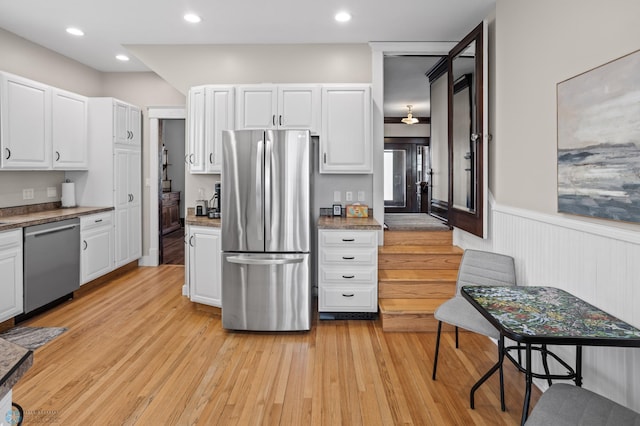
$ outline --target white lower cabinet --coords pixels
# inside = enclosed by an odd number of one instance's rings
[[[23,234],[22,229],[0,232],[0,322],[4,321],[22,313],[23,311]]]
[[[86,283],[110,272],[114,269],[114,255],[115,251],[114,242],[114,229],[113,212],[102,213],[81,217],[81,285]]]
[[[218,228],[202,226],[193,226],[188,226],[187,244],[188,253],[187,258],[189,275],[188,280],[190,301],[212,306],[221,307],[221,286],[222,282],[221,273],[221,230]]]
[[[318,230],[318,308],[320,312],[377,312],[377,231],[371,230]]]

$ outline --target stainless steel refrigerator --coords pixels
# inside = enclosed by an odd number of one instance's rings
[[[222,265],[222,321],[224,329],[270,331],[310,330],[311,320],[310,256],[311,239],[310,230],[310,177],[310,135],[308,130],[241,130],[243,131],[224,131],[222,148],[223,160],[221,180],[221,240],[223,256]]]

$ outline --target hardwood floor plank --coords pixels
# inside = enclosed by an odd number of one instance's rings
[[[78,298],[28,321],[26,325],[67,327],[68,331],[35,351],[34,365],[14,388],[14,398],[27,412],[23,425],[43,424],[37,413],[46,413],[54,423],[69,425],[104,424],[142,425],[159,424],[194,425],[453,425],[513,425],[519,422],[524,390],[524,378],[511,364],[505,364],[506,412],[500,412],[498,377],[491,377],[476,393],[476,410],[469,409],[469,388],[496,361],[496,345],[484,337],[469,333],[460,334],[460,349],[455,349],[452,333],[443,333],[437,381],[430,380],[436,339],[433,333],[385,333],[379,321],[357,320],[320,321],[315,316],[312,331],[304,333],[250,333],[223,330],[219,316],[200,309],[180,293],[185,274],[183,266],[165,265],[156,268],[140,267],[81,294]],[[540,391],[533,390],[532,406],[537,400]]]

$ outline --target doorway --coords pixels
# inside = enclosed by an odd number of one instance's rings
[[[384,203],[385,213],[428,213],[429,187],[429,154],[428,137],[404,138],[389,137],[384,139]]]
[[[159,263],[184,265],[184,217],[185,163],[182,159],[185,148],[185,119],[159,119],[158,124],[159,146],[160,155],[159,162],[160,187],[161,191],[159,198],[159,227],[158,231],[159,239]]]

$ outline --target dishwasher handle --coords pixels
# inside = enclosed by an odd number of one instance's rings
[[[38,237],[50,234],[64,231],[68,230],[73,229],[79,226],[78,224],[71,224],[73,225],[68,225],[42,230],[29,232],[25,232],[25,237]]]

